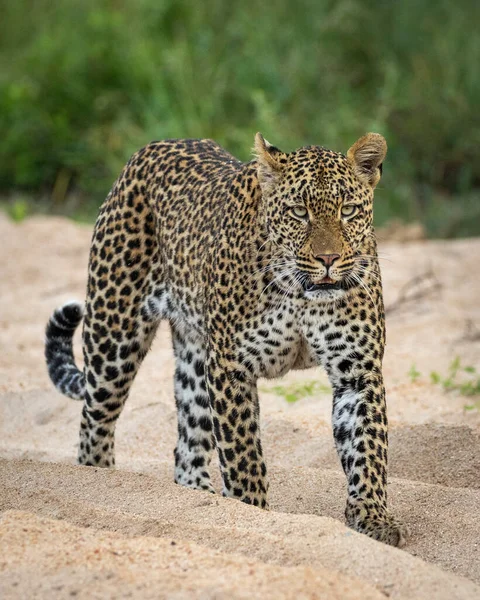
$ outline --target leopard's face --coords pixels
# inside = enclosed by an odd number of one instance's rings
[[[262,189],[263,207],[269,237],[275,250],[275,259],[280,279],[288,284],[303,288],[305,298],[329,301],[341,298],[349,288],[359,284],[370,257],[364,254],[365,241],[372,237],[373,203],[373,191],[380,177],[381,165],[385,156],[386,145],[382,137],[375,134],[369,134],[357,142],[346,156],[318,147],[306,147],[287,155],[266,144],[263,155],[259,152],[259,178]],[[373,155],[372,146],[381,150]]]

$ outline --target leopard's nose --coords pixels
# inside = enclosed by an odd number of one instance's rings
[[[317,254],[319,255],[315,255],[315,259],[318,260],[327,267],[329,267],[333,265],[334,261],[341,257],[340,256],[339,254]]]

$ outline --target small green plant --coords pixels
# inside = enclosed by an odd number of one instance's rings
[[[414,365],[413,363],[408,373],[408,375],[411,381],[414,382],[418,380],[421,376],[421,374],[416,367],[415,363]]]
[[[293,403],[303,398],[310,397],[322,393],[331,393],[331,387],[318,381],[308,381],[310,382],[294,383],[284,386],[280,385],[269,388],[263,388],[262,391],[268,393],[273,393],[283,397],[288,403]]]
[[[461,359],[458,356],[453,359],[448,368],[446,376],[442,376],[439,372],[435,371],[430,372],[430,380],[432,384],[440,386],[446,392],[456,392],[463,396],[470,397],[480,396],[480,374],[474,366],[468,365],[462,365]],[[412,364],[408,373],[409,378],[413,382],[417,381],[422,375],[418,370],[415,364]],[[475,410],[480,408],[480,400],[464,406],[464,410]]]
[[[446,392],[453,391],[457,391],[464,396],[474,396],[480,394],[480,375],[474,366],[463,366],[459,357],[457,356],[452,361],[448,369],[447,377],[442,377],[438,372],[434,371],[430,373],[431,382],[442,387]],[[472,410],[475,406],[467,407]]]
[[[17,199],[8,205],[7,211],[9,216],[14,222],[19,223],[23,221],[27,217],[29,210],[28,202],[24,199]]]

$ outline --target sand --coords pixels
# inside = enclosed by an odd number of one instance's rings
[[[0,216],[0,235],[4,249],[0,277],[0,598],[328,598],[480,599],[480,413],[473,405],[480,400],[445,390],[430,381],[432,370],[446,376],[450,363],[459,355],[463,365],[480,366],[480,281],[477,276],[480,240],[391,242],[381,243],[382,267],[388,311],[385,373],[390,422],[389,502],[392,510],[408,523],[412,534],[404,550],[388,547],[344,527],[345,481],[334,450],[330,423],[331,401],[325,376],[320,370],[291,373],[280,381],[260,383],[263,438],[271,479],[271,512],[266,512],[230,499],[182,488],[172,483],[176,423],[172,385],[173,359],[167,327],[162,326],[136,381],[117,428],[117,470],[75,466],[80,404],[59,395],[49,382],[43,360],[43,329],[53,308],[71,298],[83,299],[91,229],[60,218],[33,217],[17,225]],[[281,389],[303,390],[305,381],[321,382],[314,394],[288,404]],[[407,283],[418,276],[422,283],[407,293],[421,292],[419,299],[398,303]],[[80,335],[74,339],[80,364]],[[219,490],[219,475],[215,469],[214,483]],[[412,365],[420,375],[411,378]]]

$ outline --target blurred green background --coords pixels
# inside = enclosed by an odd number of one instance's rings
[[[272,2],[209,0],[92,0],[2,0],[0,16],[0,193],[4,207],[18,220],[30,212],[59,213],[93,221],[101,202],[129,156],[151,140],[172,137],[212,137],[241,159],[249,160],[254,133],[260,129],[271,142],[287,151],[311,142],[344,152],[366,130],[384,133],[390,146],[383,179],[376,194],[376,222],[382,224],[393,218],[422,222],[430,236],[453,237],[480,234],[480,3],[475,0],[277,0]]]

